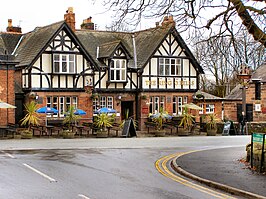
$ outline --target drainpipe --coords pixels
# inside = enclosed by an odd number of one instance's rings
[[[137,68],[137,60],[136,47],[135,40],[135,36],[136,35],[132,34],[132,41],[133,45],[134,59],[134,67]]]

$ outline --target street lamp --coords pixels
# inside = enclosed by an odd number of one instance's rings
[[[251,72],[249,67],[245,65],[241,65],[243,66],[240,66],[240,70],[238,75],[237,76],[240,80],[242,87],[242,114],[241,112],[242,117],[240,121],[241,128],[240,129],[242,135],[247,133],[246,126],[246,91],[248,83],[251,77]]]

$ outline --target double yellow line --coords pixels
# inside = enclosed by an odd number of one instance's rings
[[[171,159],[172,161],[173,159],[189,153],[196,152],[194,151],[189,151],[191,152],[178,153],[172,154],[161,158],[155,162],[155,166],[159,173],[160,173],[166,177],[171,179],[181,184],[194,189],[205,193],[215,197],[217,198],[226,199],[231,199],[235,198],[218,192],[207,188],[193,183],[187,180],[176,175],[169,170],[167,166],[167,165]]]

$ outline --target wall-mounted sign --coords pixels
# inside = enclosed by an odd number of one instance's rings
[[[148,114],[149,112],[149,111],[148,107],[142,107],[142,114]]]
[[[255,111],[260,112],[261,110],[261,104],[255,104]]]
[[[159,80],[158,83],[160,85],[169,85],[169,86],[174,84],[174,85],[178,86],[176,85],[193,85],[191,86],[195,85],[195,81],[194,80],[190,81],[182,81],[184,80],[174,81],[175,82],[171,81]],[[155,86],[157,85],[157,81],[155,80],[147,80],[145,81],[146,85],[150,85]]]

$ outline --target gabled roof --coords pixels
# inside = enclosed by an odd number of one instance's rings
[[[121,42],[129,52],[132,52],[133,48],[131,43],[127,42],[131,40],[131,34],[129,33],[115,32],[102,31],[86,30],[77,30],[75,33],[84,46],[87,51],[98,65],[99,66],[104,66],[97,58],[97,48],[104,45],[105,44],[121,41]],[[106,53],[102,53],[105,54],[106,56]],[[114,46],[111,47],[114,48]],[[106,50],[107,49],[103,50],[106,51]]]
[[[13,43],[7,40],[10,36],[15,37],[16,35],[6,33],[7,35],[4,40],[8,43],[13,44],[11,47],[9,52],[13,52],[14,50],[15,60],[13,60],[20,63],[16,67],[31,67],[40,56],[43,52],[57,35],[63,28],[66,32],[80,48],[79,48],[82,53],[90,60],[95,64],[93,60],[86,51],[76,36],[69,27],[65,21],[59,21],[61,22],[54,23],[50,25],[42,27],[38,27],[34,30],[28,33],[21,35],[15,39]]]
[[[252,83],[252,80],[259,80],[261,82],[266,82],[266,64],[263,64],[259,67],[252,73],[250,83]],[[230,94],[225,97],[226,99],[231,100],[241,100],[242,98],[242,91],[241,87],[242,87],[239,83],[230,93]]]
[[[22,34],[10,33],[0,33],[0,54],[12,54],[12,53],[21,37],[22,37]]]
[[[85,30],[78,30],[75,32],[77,36],[84,45],[86,49],[96,62],[101,66],[102,64],[97,58],[97,48],[106,45],[104,44],[116,43],[117,41],[121,41],[121,43],[126,49],[130,55],[134,55],[133,38],[134,36],[135,41],[137,57],[137,68],[143,68],[154,54],[168,35],[172,33],[175,37],[179,43],[181,47],[185,49],[185,54],[190,57],[192,62],[196,68],[200,73],[204,73],[202,67],[198,63],[187,46],[184,41],[173,26],[169,25],[170,26],[160,26],[140,31],[128,33],[129,32],[113,32],[107,31]],[[129,67],[134,67],[134,61],[129,60]],[[101,49],[106,53],[102,53],[106,56],[109,53],[107,53],[107,49]],[[114,45],[107,46],[111,49],[115,47]],[[101,51],[100,49],[100,56],[103,56]]]
[[[98,58],[105,58],[112,57],[117,49],[117,48],[121,47],[125,52],[127,56],[132,57],[128,51],[124,46],[122,42],[119,40],[117,41],[116,41],[108,43],[103,44],[99,46],[98,54]]]
[[[203,91],[198,90],[193,96],[194,99],[200,99],[196,97],[198,96],[196,95],[201,95],[202,97],[202,99],[207,100],[222,100],[223,98],[210,94]]]
[[[15,50],[16,61],[20,62],[18,66],[31,66],[38,58],[41,53],[53,38],[60,28],[65,23],[62,21],[44,27],[40,27],[34,28],[36,29],[31,32],[27,33],[23,35],[23,38],[16,51]]]
[[[251,79],[256,79],[261,81],[262,82],[266,82],[266,63],[263,64],[259,67],[254,72],[251,77]]]
[[[241,100],[242,98],[242,94],[241,85],[239,84],[229,93],[230,94],[226,96],[225,99],[230,100]]]

